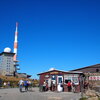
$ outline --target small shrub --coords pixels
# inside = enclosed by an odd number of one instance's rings
[[[79,99],[81,100],[87,100],[87,98],[85,97],[81,98]]]

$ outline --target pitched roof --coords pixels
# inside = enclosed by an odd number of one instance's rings
[[[38,74],[36,75],[38,75],[50,72],[56,71],[61,72],[66,72],[64,71],[59,70],[53,69],[55,70],[50,70],[43,72],[42,72]]]
[[[88,68],[96,68],[100,67],[100,64],[96,64],[94,65],[88,66],[76,69],[70,71],[75,71]]]
[[[56,71],[61,72],[68,73],[72,74],[71,73],[79,74],[84,72],[74,71],[65,71],[54,69],[55,70],[51,70],[43,72],[42,72],[36,75],[41,75],[42,74],[51,72]]]

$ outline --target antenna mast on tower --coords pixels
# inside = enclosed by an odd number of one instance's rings
[[[14,61],[17,61],[17,55],[18,43],[18,22],[16,22],[16,27],[15,34],[14,47],[14,53],[15,53],[14,57]]]
[[[20,69],[16,67],[19,66],[17,58],[17,54],[18,44],[18,22],[16,22],[16,27],[15,34],[14,47],[14,52],[15,54],[13,59],[14,61],[14,68],[15,68],[14,72],[14,76],[16,76],[17,72],[17,70],[21,70]]]

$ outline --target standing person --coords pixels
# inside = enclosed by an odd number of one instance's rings
[[[5,81],[3,84],[5,89],[7,84]]]
[[[71,82],[69,80],[67,84],[68,90],[68,92],[71,92]]]
[[[58,92],[62,92],[63,91],[63,87],[62,86],[61,87],[62,83],[58,83],[58,84],[57,88]]]
[[[46,81],[44,79],[43,87],[43,91],[46,91]]]
[[[48,91],[48,81],[46,81],[46,91]]]
[[[49,78],[48,81],[48,89],[50,92],[51,84],[51,78]]]
[[[28,86],[31,91],[32,89],[32,82],[30,81],[28,81]]]
[[[28,90],[28,80],[25,80],[24,83],[26,93]]]
[[[56,81],[54,79],[52,82],[52,90],[55,91],[56,83]]]
[[[2,79],[0,77],[0,89],[2,86]]]
[[[10,86],[10,82],[8,80],[7,86],[8,84],[8,89]]]
[[[76,87],[74,82],[72,82],[72,92],[76,93],[74,92],[76,92]]]
[[[86,80],[84,83],[84,89],[88,89],[88,82]]]
[[[23,81],[22,78],[19,82],[19,89],[21,93],[22,91],[23,85]]]

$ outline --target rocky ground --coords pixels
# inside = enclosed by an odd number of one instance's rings
[[[97,91],[93,90],[88,89],[84,94],[84,97],[88,98],[86,99],[89,100],[100,100],[100,92],[95,92]]]

